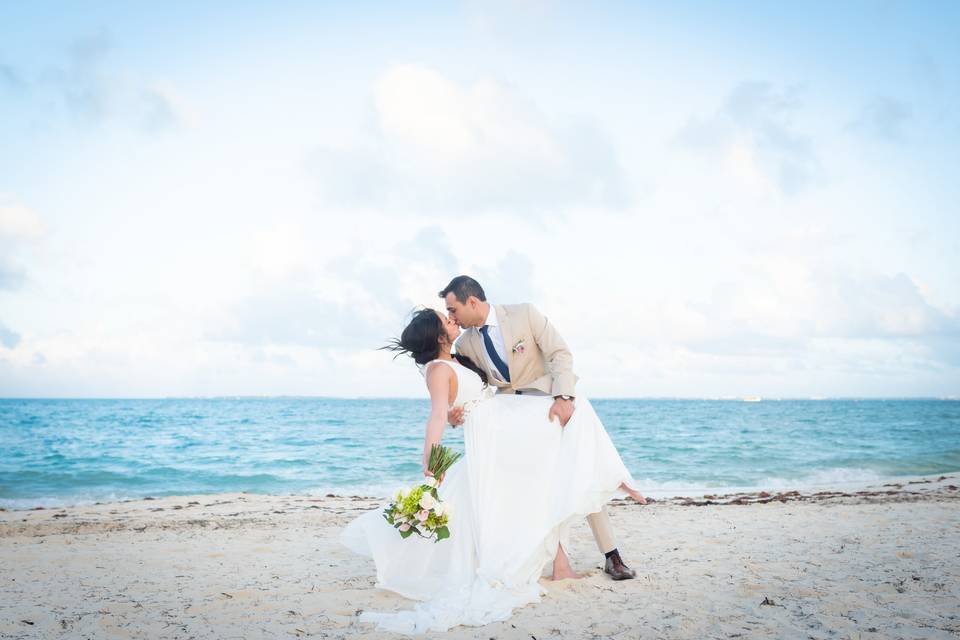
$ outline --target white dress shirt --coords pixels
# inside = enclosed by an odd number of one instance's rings
[[[489,306],[489,311],[484,324],[488,326],[488,334],[498,355],[505,364],[509,363],[501,331],[499,325],[497,315],[493,304],[488,302]],[[487,350],[485,342],[481,333],[480,338],[484,355],[495,377],[501,381],[506,382],[494,363]]]

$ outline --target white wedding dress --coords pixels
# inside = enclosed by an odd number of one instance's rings
[[[538,583],[545,566],[555,558],[558,542],[566,549],[570,525],[590,513],[598,512],[612,497],[627,495],[618,485],[638,488],[589,402],[584,396],[575,400],[575,412],[565,427],[546,418],[553,399],[549,396],[497,394],[494,387],[485,387],[477,374],[454,360],[434,360],[426,366],[452,366],[458,378],[458,393],[453,405],[465,405],[464,429],[465,455],[450,468],[437,492],[450,508],[450,538],[439,542],[412,536],[404,540],[382,517],[382,507],[368,512],[351,521],[341,532],[341,542],[356,553],[374,558],[378,586],[419,602],[413,609],[390,612],[363,612],[360,620],[376,622],[381,629],[409,634],[446,630],[457,625],[478,626],[507,619],[515,608],[538,600],[547,591]]]

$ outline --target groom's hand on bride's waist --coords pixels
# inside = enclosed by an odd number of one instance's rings
[[[572,399],[565,399],[562,397],[556,397],[548,413],[548,418],[551,422],[555,416],[559,419],[561,427],[565,427],[567,423],[573,414],[575,407],[574,403]]]
[[[448,417],[448,423],[453,426],[460,426],[463,422],[463,414],[464,410],[462,405],[451,408],[448,412],[447,419]]]

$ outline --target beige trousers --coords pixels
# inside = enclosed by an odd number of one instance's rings
[[[616,548],[616,545],[610,523],[607,506],[605,505],[600,512],[589,514],[586,518],[594,536],[600,552],[605,554]]]

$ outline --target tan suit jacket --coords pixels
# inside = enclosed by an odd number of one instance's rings
[[[494,306],[507,355],[507,362],[511,383],[506,383],[498,380],[488,362],[482,335],[477,328],[467,328],[455,343],[456,352],[468,357],[487,374],[489,383],[498,387],[501,391],[510,393],[524,389],[536,389],[553,396],[562,395],[576,396],[576,384],[578,377],[572,372],[572,355],[565,342],[550,322],[531,303]]]

